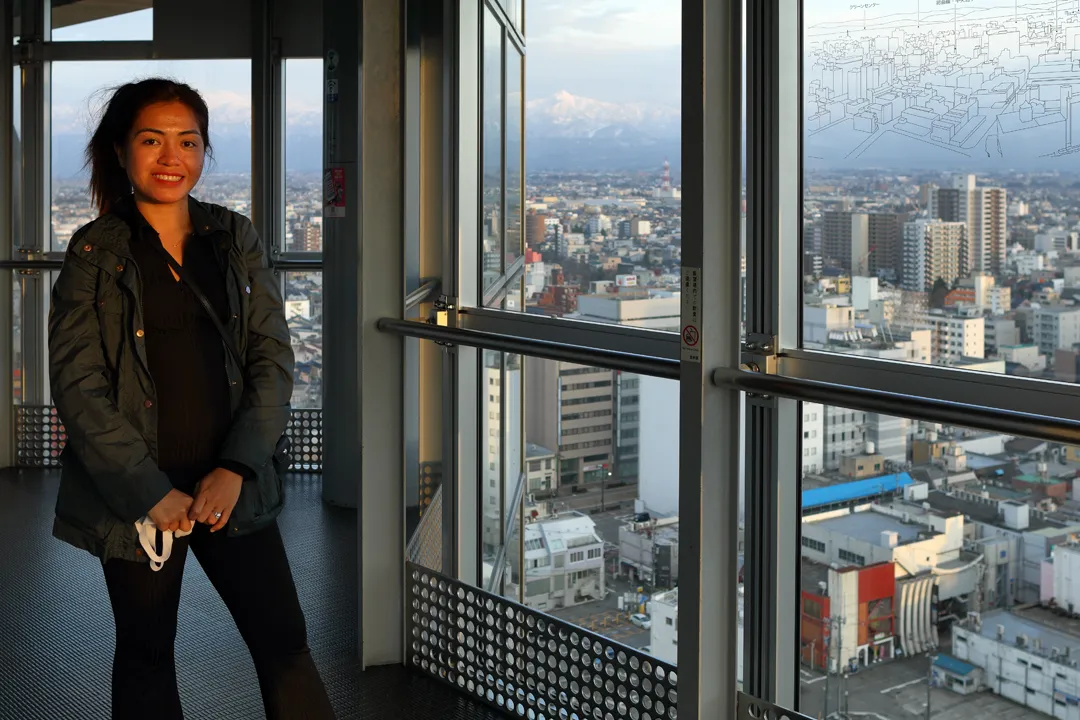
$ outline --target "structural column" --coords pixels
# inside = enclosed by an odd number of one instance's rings
[[[740,3],[693,0],[683,3],[683,130],[682,362],[680,386],[680,452],[679,475],[680,573],[679,717],[688,720],[734,717],[736,704],[737,582],[739,484],[739,393],[710,385],[711,368],[739,366],[740,91],[742,32]]]
[[[360,290],[361,392],[361,436],[360,553],[361,557],[362,659],[365,665],[398,663],[404,660],[404,497],[403,386],[404,340],[399,336],[379,332],[375,326],[380,317],[400,318],[404,317],[403,134],[403,0],[363,0],[360,123],[362,129]]]

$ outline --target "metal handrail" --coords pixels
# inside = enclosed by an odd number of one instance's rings
[[[382,318],[375,325],[380,331],[455,345],[461,345],[527,356],[573,363],[675,380],[680,377],[680,364],[677,360],[652,356],[641,355],[515,336],[501,335],[480,331],[434,325],[419,321]]]
[[[715,385],[732,388],[749,393],[775,396],[894,416],[1068,444],[1080,444],[1080,421],[1039,415],[978,405],[949,402],[922,396],[876,390],[825,382],[766,374],[739,369],[719,368],[713,371],[712,380]]]
[[[0,262],[0,271],[5,270],[38,270],[42,271],[57,270],[61,269],[63,265],[63,260],[6,260]]]

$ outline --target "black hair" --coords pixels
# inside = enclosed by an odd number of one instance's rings
[[[206,103],[198,91],[186,84],[169,79],[154,77],[122,85],[112,90],[100,120],[85,150],[86,165],[90,171],[89,191],[93,203],[102,215],[108,213],[117,201],[132,191],[130,180],[117,155],[116,148],[126,146],[128,136],[139,113],[146,107],[153,104],[178,101],[186,105],[195,115],[207,157],[212,158],[212,148],[208,132],[209,112]]]

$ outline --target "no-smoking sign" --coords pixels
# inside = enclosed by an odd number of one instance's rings
[[[696,347],[700,338],[700,334],[698,328],[692,325],[687,325],[682,332],[683,341],[687,346]]]

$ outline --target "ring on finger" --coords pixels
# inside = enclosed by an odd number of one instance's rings
[[[213,517],[217,520],[221,519],[223,515],[223,512],[219,511],[215,511],[217,512],[212,513]]]

